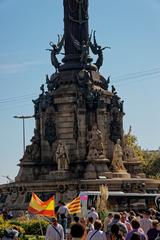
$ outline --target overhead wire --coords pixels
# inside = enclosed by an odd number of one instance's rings
[[[0,99],[0,104],[6,103],[9,102],[17,101],[18,100],[19,101],[21,99],[28,99],[32,97],[36,97],[35,93],[33,94],[34,93],[20,96],[13,97],[2,99]]]
[[[126,80],[138,79],[151,76],[156,77],[154,76],[159,76],[160,72],[160,71],[156,71],[158,72],[154,72],[145,74],[138,75],[127,77],[126,77],[119,79],[117,77],[117,81],[114,77],[113,80],[112,82],[126,82]]]
[[[111,83],[115,83],[118,85],[126,84],[124,83],[139,82],[147,79],[144,78],[151,77],[159,77],[160,75],[160,67],[155,67],[157,68],[147,69],[149,70],[139,71],[134,73],[130,73],[113,77],[111,77]],[[23,106],[26,102],[26,104],[30,104],[29,100],[33,101],[32,100],[33,98],[37,98],[38,94],[36,96],[36,93],[31,93],[23,95],[11,97],[3,99],[0,99],[0,110],[4,110],[1,107],[7,108],[5,107],[12,107],[13,105],[18,105],[22,103],[23,103]],[[8,106],[8,105],[12,105],[12,106]]]
[[[137,75],[146,74],[152,72],[153,72],[153,73],[157,71],[160,72],[160,67],[155,67],[157,68],[147,69],[149,70],[140,71],[132,73],[125,74],[113,77],[115,78],[113,79],[119,79],[124,78],[122,79],[130,77],[133,75],[133,76]]]

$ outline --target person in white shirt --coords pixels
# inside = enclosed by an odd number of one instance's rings
[[[59,222],[62,226],[64,231],[64,235],[66,235],[67,223],[67,218],[69,215],[69,211],[67,207],[63,201],[59,201],[59,204],[60,206],[58,210],[57,214],[59,221]]]
[[[107,228],[108,224],[110,224],[113,219],[113,214],[111,213],[109,213],[107,217],[104,219],[104,223],[103,230],[105,232],[107,232]]]
[[[56,218],[53,218],[52,220],[52,224],[49,224],[47,228],[46,233],[45,240],[64,240],[64,233],[62,225],[59,224]]]
[[[94,230],[94,226],[93,217],[89,217],[87,220],[87,232],[92,231],[90,230]]]
[[[140,219],[140,226],[143,230],[146,235],[147,235],[148,230],[152,228],[152,220],[150,218],[150,210],[146,210],[143,215],[143,218]]]
[[[94,207],[92,207],[90,212],[88,214],[87,218],[92,217],[93,219],[93,221],[96,221],[94,220],[99,219],[98,213],[96,211]]]
[[[104,232],[100,229],[102,228],[102,224],[101,220],[95,220],[94,225],[94,230],[89,231],[88,235],[87,236],[87,240],[106,240],[106,236],[105,232]]]

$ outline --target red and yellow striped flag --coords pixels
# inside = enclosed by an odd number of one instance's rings
[[[48,200],[44,202],[40,200],[36,194],[34,193],[32,193],[31,201],[30,201],[28,209],[29,212],[35,214],[44,216],[53,217],[55,216],[54,207],[55,203],[54,205],[54,197],[49,198]]]
[[[80,196],[76,198],[71,202],[66,205],[68,207],[70,214],[78,213],[81,212],[81,211]]]

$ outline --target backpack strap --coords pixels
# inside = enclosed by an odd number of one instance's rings
[[[53,225],[51,225],[53,229],[57,232],[60,238],[60,240],[61,240],[61,235],[59,231],[58,232],[58,228],[57,230]]]
[[[94,235],[98,232],[98,230],[94,232],[93,235],[92,234],[89,240],[91,240]]]

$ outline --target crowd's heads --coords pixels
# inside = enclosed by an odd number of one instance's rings
[[[95,208],[93,207],[91,207],[91,211],[95,211]]]
[[[131,225],[133,229],[137,229],[141,226],[140,225],[139,221],[135,218],[133,218],[131,222]]]
[[[56,217],[53,217],[51,220],[53,224],[53,225],[57,225],[58,222]]]
[[[114,219],[119,221],[121,216],[120,215],[119,213],[115,213],[114,215]]]
[[[57,203],[59,204],[62,205],[66,205],[65,204],[63,200],[61,200]]]
[[[93,224],[94,220],[93,217],[88,217],[88,222]]]
[[[76,223],[80,222],[79,221],[79,217],[78,216],[74,216],[74,218],[73,218]]]
[[[108,213],[108,217],[111,218],[113,218],[113,214],[112,213]]]
[[[94,229],[96,230],[100,230],[102,228],[102,224],[101,220],[96,220],[94,223]]]
[[[133,210],[129,212],[130,217],[131,216],[134,216],[135,218],[136,214]]]
[[[151,212],[148,208],[147,210],[145,210],[143,214],[148,217],[150,216]]]
[[[111,227],[111,233],[117,236],[119,232],[119,225],[117,224],[113,224]]]
[[[135,218],[136,218],[136,213],[134,211],[130,211],[129,214],[128,218],[130,222]]]
[[[84,217],[81,217],[79,221],[82,225],[86,225],[86,221]]]
[[[73,238],[81,238],[83,236],[85,229],[83,225],[79,223],[76,223],[71,226],[71,230],[70,233]]]
[[[149,211],[152,213],[150,214],[155,214],[157,212],[154,208],[150,208]]]
[[[140,234],[137,232],[133,232],[132,236],[131,236],[130,240],[140,240],[141,238]]]
[[[158,227],[159,223],[159,221],[157,220],[153,220],[152,223],[153,228],[154,228]]]

